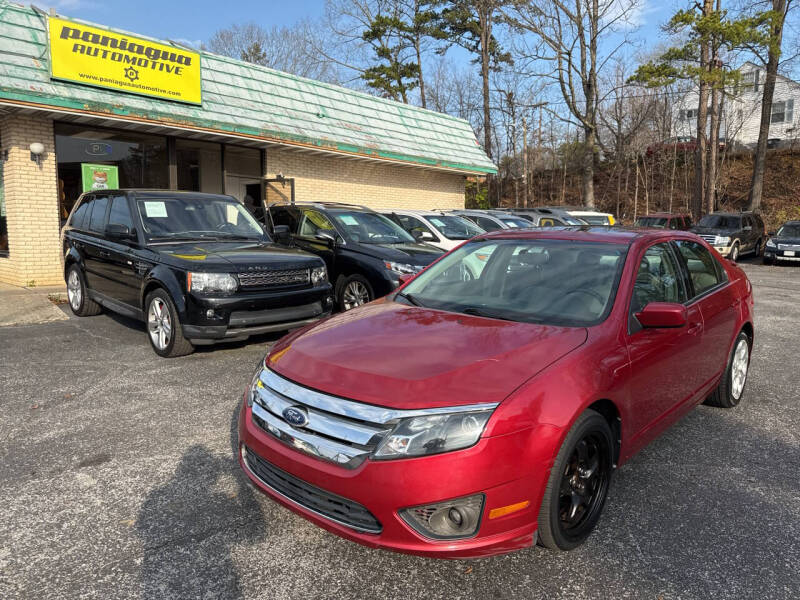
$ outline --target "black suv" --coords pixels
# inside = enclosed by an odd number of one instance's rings
[[[149,338],[156,353],[167,358],[192,353],[194,345],[245,339],[252,334],[286,330],[303,326],[331,313],[333,301],[324,263],[318,256],[275,245],[252,215],[234,197],[175,191],[105,190],[84,194],[76,204],[63,231],[68,298],[71,309],[78,317],[98,314],[102,307],[146,322]]]
[[[715,212],[702,217],[696,225],[690,228],[690,231],[696,233],[716,249],[723,256],[735,261],[743,254],[752,252],[755,256],[759,256],[763,249],[766,238],[765,227],[763,221],[759,215],[751,212],[735,213],[727,213]]]
[[[334,203],[316,203],[312,204],[274,205],[268,209],[276,241],[294,245],[322,257],[326,263],[339,308],[345,311],[387,294],[399,285],[401,276],[416,273],[443,254],[443,250],[417,241],[407,232],[388,218],[367,208],[355,205]]]
[[[764,264],[770,264],[783,261],[792,262],[796,262],[800,261],[800,220],[795,220],[784,223],[776,232],[770,232],[770,237],[766,244],[763,259]]]

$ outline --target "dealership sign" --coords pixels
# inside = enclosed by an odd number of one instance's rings
[[[49,21],[51,76],[58,79],[182,102],[201,104],[200,54],[196,52],[58,18],[52,16]]]

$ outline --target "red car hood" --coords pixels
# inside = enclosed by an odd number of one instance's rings
[[[485,402],[500,402],[529,378],[585,342],[587,335],[586,328],[569,328],[510,322],[408,306],[393,302],[378,302],[333,317],[283,340],[275,346],[268,359],[271,368],[288,379],[323,392],[372,404],[402,409],[461,405]]]

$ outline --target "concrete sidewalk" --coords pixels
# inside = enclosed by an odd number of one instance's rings
[[[28,288],[14,286],[0,282],[0,327],[6,326],[27,325],[64,320],[68,319],[67,315],[55,305],[54,301],[67,301],[66,286],[48,286]]]

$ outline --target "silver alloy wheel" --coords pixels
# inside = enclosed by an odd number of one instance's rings
[[[347,285],[343,291],[343,303],[346,311],[364,304],[369,303],[369,293],[365,285],[361,282],[357,280],[353,280]]]
[[[77,270],[72,269],[69,274],[67,284],[67,290],[68,298],[71,308],[76,312],[80,310],[82,299],[82,288],[79,276]]]
[[[730,259],[735,262],[737,261],[739,254],[739,248],[738,243],[735,243],[732,248],[730,252]]]
[[[162,298],[156,297],[151,302],[148,311],[148,331],[154,346],[160,350],[165,350],[171,341],[172,328],[169,310]]]
[[[731,394],[735,400],[739,400],[742,394],[747,375],[749,363],[749,348],[747,340],[741,339],[738,343],[735,350],[731,367]]]

